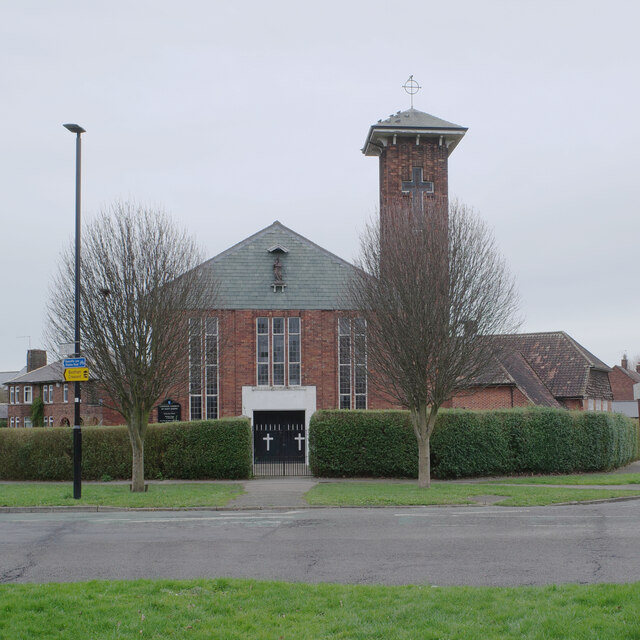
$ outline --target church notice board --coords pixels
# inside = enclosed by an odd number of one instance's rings
[[[181,421],[181,405],[171,399],[167,399],[158,406],[158,423],[164,423],[177,421]]]

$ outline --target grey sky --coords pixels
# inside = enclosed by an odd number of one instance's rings
[[[410,105],[401,86],[411,73],[423,86],[414,107],[470,129],[450,158],[450,193],[476,208],[495,230],[501,248],[520,285],[526,331],[565,330],[609,365],[617,364],[623,351],[640,354],[636,243],[640,232],[636,188],[640,163],[639,38],[640,5],[635,1],[485,1],[325,2],[93,1],[0,0],[0,97],[3,303],[0,318],[0,371],[23,367],[29,334],[34,347],[41,346],[49,279],[63,245],[72,238],[74,227],[74,138],[61,124],[75,121],[88,130],[83,137],[83,215],[88,218],[118,198],[164,207],[196,236],[207,258],[277,220],[350,261],[357,255],[359,231],[378,206],[378,161],[359,152],[370,124]]]

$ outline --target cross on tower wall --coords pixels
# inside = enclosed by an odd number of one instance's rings
[[[439,139],[422,137],[417,145],[417,136],[399,138],[391,142],[381,150],[379,162],[380,172],[380,205],[381,227],[385,227],[385,222],[399,211],[407,210],[422,212],[436,208],[434,212],[446,218],[448,203],[448,153],[446,145],[440,144]],[[405,188],[419,176],[423,182],[433,183],[433,190]]]

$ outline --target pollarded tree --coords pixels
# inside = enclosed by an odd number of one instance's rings
[[[519,323],[516,319],[518,300],[515,286],[488,227],[466,206],[456,203],[451,205],[435,202],[424,211],[409,207],[385,212],[384,226],[376,222],[369,224],[361,239],[360,270],[350,285],[350,307],[357,309],[366,323],[368,368],[371,381],[381,391],[409,410],[419,450],[419,487],[430,487],[430,439],[440,407],[454,395],[474,386],[480,374],[491,366],[500,342],[497,335],[515,331]]]
[[[174,390],[186,384],[188,377],[187,350],[188,310],[201,309],[205,293],[210,301],[215,292],[207,291],[198,269],[200,254],[193,240],[162,212],[129,203],[117,203],[83,228],[81,266],[81,324],[82,350],[89,360],[92,378],[97,380],[127,423],[132,449],[132,491],[144,491],[144,442],[150,414],[154,406]],[[73,342],[74,294],[74,253],[70,247],[62,256],[58,274],[53,283],[48,310],[50,338],[59,344]]]

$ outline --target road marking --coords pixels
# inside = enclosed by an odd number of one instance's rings
[[[414,517],[428,517],[441,516],[445,517],[452,516],[466,516],[470,515],[481,516],[496,514],[506,515],[516,513],[525,513],[531,511],[528,509],[521,510],[511,510],[507,512],[503,511],[483,511],[482,513],[473,511],[460,512],[450,513],[452,512],[444,513],[438,513],[434,512],[426,513],[396,513],[395,516],[403,517],[407,516]]]
[[[134,523],[192,522],[211,521],[224,522],[244,522],[271,521],[276,523],[285,519],[290,519],[303,511],[289,511],[275,514],[245,514],[225,515],[219,514],[207,516],[195,515],[190,515],[170,517],[154,517],[153,512],[149,513],[149,517],[142,519],[132,519],[139,514],[131,513],[131,517],[110,517],[103,513],[82,513],[80,518],[75,519],[88,523],[117,523],[121,522]],[[20,523],[26,523],[56,521],[61,520],[60,514],[46,514],[54,517],[42,518],[19,518],[14,519],[6,518],[5,522]],[[65,516],[73,515],[68,512]]]
[[[537,519],[549,519],[553,520],[570,519],[594,520],[599,519],[623,519],[638,520],[638,515],[619,515],[597,514],[581,514],[575,515],[563,514],[547,515],[532,513],[529,509],[504,512],[497,511],[480,513],[471,511],[464,513],[399,513],[393,514],[397,517],[413,517],[432,518],[437,516],[446,517],[452,516],[457,517],[467,516],[490,517],[495,515],[508,516],[515,513],[528,513],[529,515],[517,517],[523,517]]]

